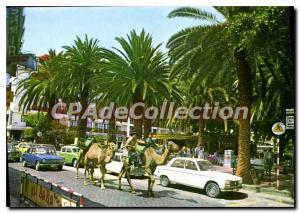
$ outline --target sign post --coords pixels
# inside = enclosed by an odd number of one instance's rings
[[[280,145],[279,147],[280,141],[279,136],[283,134],[284,134],[286,128],[284,124],[280,122],[278,122],[273,124],[272,129],[273,134],[277,135],[278,137],[276,141],[277,151],[277,159],[276,166],[277,170],[276,175],[276,184],[278,190],[279,188],[279,182],[280,166],[280,157],[279,159],[280,153]]]

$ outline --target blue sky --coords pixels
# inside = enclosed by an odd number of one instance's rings
[[[107,48],[118,47],[115,37],[125,36],[133,29],[139,32],[143,29],[152,35],[155,44],[163,43],[162,51],[166,51],[164,47],[168,39],[172,35],[182,29],[191,26],[205,24],[205,22],[198,20],[193,20],[185,18],[167,18],[168,13],[177,7],[68,7],[46,7],[42,8],[34,7],[29,7],[25,9],[25,25],[24,44],[22,50],[24,52],[31,52],[40,55],[46,53],[50,48],[58,50],[62,50],[61,46],[72,44],[76,36],[82,37],[86,34],[90,37],[96,38],[100,41],[100,45]],[[201,7],[209,11],[215,11],[210,7]]]

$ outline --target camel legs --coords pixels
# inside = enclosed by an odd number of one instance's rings
[[[94,175],[94,169],[95,165],[91,163],[90,167],[91,167],[89,171],[88,171],[91,183],[92,182],[94,182],[94,178],[93,173]]]
[[[152,173],[152,171],[146,169],[146,171],[149,177],[148,178],[148,197],[152,197],[150,196],[154,197],[153,188],[155,181],[155,179]]]
[[[129,167],[128,162],[124,162],[123,166],[121,170],[121,171],[118,176],[119,180],[119,190],[122,190],[122,187],[121,180],[124,174],[126,173],[126,178],[128,183],[129,183],[131,190],[132,193],[135,193],[135,189],[133,187],[131,183],[130,172],[130,165]]]
[[[122,186],[121,181],[123,174],[124,176],[125,171],[125,167],[124,164],[118,176],[119,182],[119,190],[122,190]]]
[[[150,192],[150,196],[154,197],[153,188],[155,181],[155,179],[153,175],[151,173],[150,180],[151,178]]]
[[[87,173],[89,168],[87,167],[89,167],[88,162],[85,162],[84,165],[84,186],[88,185],[87,184],[86,179],[86,173]]]
[[[133,187],[131,182],[130,171],[130,167],[126,167],[126,171],[125,169],[126,173],[126,178],[129,185],[131,189],[131,193],[135,194],[136,193],[134,188]]]
[[[100,171],[101,175],[100,179],[101,183],[101,189],[105,189],[104,183],[104,179],[106,171],[105,165],[100,165]]]
[[[78,175],[80,163],[83,161],[83,155],[80,151],[78,158],[78,161],[76,167],[76,174],[75,178],[78,179],[79,177],[79,173]]]

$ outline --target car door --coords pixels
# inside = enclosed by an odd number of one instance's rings
[[[72,157],[73,153],[72,152],[72,148],[71,147],[67,147],[66,149],[65,156],[65,163],[68,164],[72,164]]]
[[[191,160],[186,160],[185,163],[185,173],[184,177],[185,185],[192,186],[192,187],[201,188],[201,182],[202,180],[200,174],[199,176],[199,171],[197,166],[195,162]]]
[[[28,150],[26,154],[25,153],[26,157],[25,159],[26,161],[29,165],[33,165],[35,164],[35,160],[34,156],[36,153],[36,149],[37,148],[33,147],[29,149]]]
[[[64,147],[62,147],[60,153],[59,151],[59,156],[61,156],[64,160],[66,163],[66,158],[65,160],[66,156],[65,157],[66,148]]]
[[[181,184],[184,183],[184,164],[185,160],[183,159],[176,159],[170,166],[168,170],[168,171],[167,175],[170,181],[173,182]]]

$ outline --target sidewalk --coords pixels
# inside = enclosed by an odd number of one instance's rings
[[[277,190],[276,173],[273,172],[271,175],[271,179],[269,180],[266,178],[258,183],[259,184],[250,184],[252,185],[247,184],[243,184],[243,189],[250,191],[253,191],[258,193],[262,193],[289,198],[294,198],[294,174],[280,174],[279,179],[279,187]],[[223,172],[227,173],[232,174],[232,168],[228,167],[220,166],[216,166],[217,171]]]

